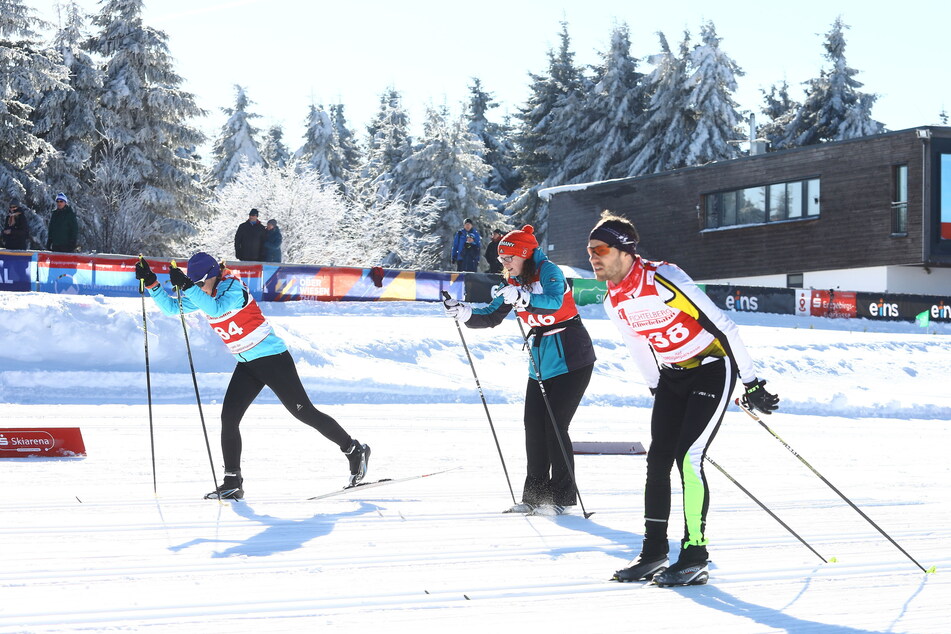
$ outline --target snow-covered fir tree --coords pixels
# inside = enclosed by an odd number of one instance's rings
[[[113,154],[127,165],[147,212],[172,220],[165,238],[170,241],[185,236],[190,230],[190,222],[201,215],[201,202],[204,192],[197,177],[201,170],[201,165],[182,149],[201,145],[205,136],[191,124],[192,119],[206,114],[196,105],[193,95],[181,90],[182,78],[175,72],[165,33],[146,26],[142,22],[143,0],[105,0],[92,22],[99,30],[85,43],[85,49],[104,59],[104,81],[99,100],[100,141],[93,153],[93,165]],[[155,245],[153,252],[161,252],[161,245]]]
[[[343,104],[332,104],[329,109],[334,132],[334,141],[343,170],[342,173],[348,175],[348,180],[358,170],[362,156],[361,150],[354,134],[349,128]]]
[[[392,86],[384,92],[380,100],[380,108],[368,126],[367,150],[360,171],[360,196],[366,199],[376,197],[382,200],[389,200],[399,195],[401,190],[400,183],[394,180],[395,167],[411,154],[411,138],[409,132],[409,117],[402,104],[401,94]]]
[[[57,149],[47,162],[40,178],[43,182],[43,210],[53,209],[53,199],[59,191],[68,195],[74,208],[88,207],[86,197],[92,186],[93,178],[90,162],[93,148],[98,138],[97,132],[96,101],[102,85],[102,75],[90,56],[82,50],[81,43],[88,36],[85,32],[85,17],[76,1],[59,8],[62,24],[56,33],[53,44],[53,50],[69,72],[69,84],[66,88],[49,90],[41,94],[33,114],[35,133]]]
[[[504,197],[508,197],[519,186],[520,174],[515,167],[516,155],[516,148],[510,137],[511,132],[505,125],[489,121],[487,117],[487,111],[499,107],[492,94],[483,89],[481,81],[475,77],[469,87],[470,93],[467,111],[468,131],[484,145],[482,159],[491,168],[484,187]]]
[[[692,110],[693,128],[690,138],[685,140],[684,148],[676,152],[684,166],[700,165],[715,161],[736,158],[739,154],[738,142],[747,136],[741,128],[741,117],[732,94],[737,90],[736,77],[744,74],[738,65],[722,50],[713,21],[706,21],[700,28],[700,43],[689,53],[688,103]]]
[[[549,67],[546,75],[531,74],[531,93],[526,104],[520,108],[516,116],[519,122],[514,138],[519,149],[518,166],[524,177],[523,184],[507,207],[507,213],[513,217],[515,224],[532,223],[540,240],[543,244],[547,226],[547,206],[538,196],[538,190],[545,186],[571,183],[569,174],[565,172],[566,159],[576,147],[582,130],[588,127],[586,122],[578,122],[586,116],[582,108],[585,86],[585,80],[581,71],[575,64],[566,23],[562,22],[559,51],[548,50]]]
[[[766,122],[757,127],[757,136],[767,141],[770,147],[779,148],[786,128],[795,116],[801,105],[790,97],[788,84],[785,80],[780,84],[771,86],[769,92],[760,89],[764,102],[760,111],[766,116]]]
[[[235,102],[233,107],[221,109],[228,117],[212,147],[212,155],[215,162],[206,179],[206,183],[210,188],[219,187],[233,179],[244,166],[262,165],[264,161],[259,149],[257,139],[260,130],[252,125],[251,120],[262,116],[247,109],[254,103],[248,97],[246,90],[241,85],[235,85]]]
[[[804,101],[794,117],[784,130],[784,134],[778,145],[787,148],[796,147],[881,133],[885,129],[883,124],[871,118],[871,108],[878,96],[858,91],[864,85],[853,77],[860,72],[848,66],[845,56],[846,43],[843,31],[848,28],[839,15],[826,35],[824,57],[830,62],[831,68],[822,70],[819,77],[805,82],[807,87]]]
[[[651,56],[649,60],[655,69],[645,79],[650,100],[638,134],[633,143],[638,152],[624,169],[631,177],[649,174],[684,166],[686,158],[684,151],[688,146],[695,129],[695,123],[690,105],[690,94],[687,83],[689,52],[689,34],[685,33],[678,55],[672,51],[663,33],[658,33],[662,53]]]
[[[50,201],[46,199],[44,186],[38,177],[42,175],[46,161],[56,152],[51,144],[41,138],[35,133],[33,120],[34,110],[42,95],[50,91],[68,91],[68,72],[53,52],[43,49],[38,30],[48,26],[35,15],[35,11],[19,0],[0,0],[0,149],[0,195],[19,199],[36,208],[45,208]]]
[[[440,238],[436,246],[441,245],[439,262],[443,269],[449,269],[451,245],[454,234],[462,226],[464,218],[472,218],[482,234],[487,235],[491,228],[499,225],[503,217],[494,210],[502,199],[500,195],[485,188],[485,183],[491,170],[482,157],[484,147],[479,139],[469,132],[466,118],[462,117],[450,122],[445,112],[429,107],[423,133],[412,154],[396,167],[394,176],[402,185],[401,191],[405,200],[414,204],[430,196],[441,203],[442,212],[436,225],[424,228],[428,234]]]
[[[613,28],[609,50],[599,54],[602,62],[595,67],[592,86],[585,99],[584,109],[588,114],[589,125],[583,132],[584,146],[570,158],[576,165],[577,182],[587,182],[626,177],[625,167],[632,159],[635,149],[633,143],[646,103],[642,81],[643,74],[637,71],[638,60],[630,55],[631,48],[629,29],[625,23]]]
[[[264,145],[261,152],[266,166],[280,168],[286,166],[291,158],[290,152],[283,140],[284,132],[283,128],[278,124],[274,124],[267,129]]]
[[[304,143],[295,155],[296,160],[301,164],[322,175],[325,181],[333,183],[339,188],[341,192],[346,192],[350,175],[344,166],[342,154],[337,142],[336,130],[330,112],[321,105],[311,104],[305,123]]]

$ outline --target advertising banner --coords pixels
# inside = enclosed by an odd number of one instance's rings
[[[0,428],[0,458],[47,457],[68,457],[85,456],[86,452],[80,429],[76,428],[34,428],[28,429]]]
[[[796,289],[786,288],[774,288],[708,284],[705,289],[708,296],[718,307],[727,311],[773,313],[780,314],[797,314],[797,304]]]
[[[364,301],[369,300],[430,301],[441,301],[441,291],[446,290],[456,298],[464,295],[463,274],[382,269],[378,267],[367,269],[343,267],[281,266],[267,277],[263,292],[263,301]]]
[[[32,253],[28,255],[7,251],[0,251],[0,291],[32,291],[32,283],[31,264],[33,260]]]
[[[951,295],[947,297],[892,294],[857,293],[857,316],[875,320],[889,320],[916,321],[916,317],[923,312],[927,312],[930,321],[945,322],[951,321]]]
[[[857,314],[857,297],[856,292],[831,290],[812,290],[808,315],[833,318],[854,318]]]
[[[569,278],[572,289],[573,300],[577,306],[602,303],[607,292],[607,282],[583,278]]]

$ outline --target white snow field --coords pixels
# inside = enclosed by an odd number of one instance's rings
[[[348,465],[336,447],[285,412],[268,390],[243,419],[245,500],[222,502],[201,499],[213,487],[211,464],[220,479],[219,404],[234,363],[210,328],[197,316],[187,319],[212,455],[209,461],[179,319],[164,317],[147,302],[157,496],[154,492],[140,300],[0,292],[0,427],[79,426],[88,452],[86,458],[0,459],[0,632],[117,631],[180,632],[518,632],[951,633],[951,389],[951,327],[735,313],[760,374],[784,400],[767,424],[909,553],[906,557],[767,431],[736,408],[730,409],[708,454],[820,552],[825,564],[713,467],[706,467],[713,494],[708,524],[712,569],[709,585],[677,588],[610,582],[610,576],[640,551],[644,456],[577,456],[576,472],[584,506],[594,516],[529,517],[500,513],[513,502],[489,424],[456,329],[437,303],[265,303],[262,308],[290,345],[312,399],[373,450],[368,481],[455,469],[447,473],[317,501],[306,499],[344,486]],[[571,428],[573,440],[648,441],[649,397],[610,323],[598,306],[582,308],[600,357],[590,388]],[[521,403],[528,363],[512,319],[490,331],[465,330],[516,497],[525,474]],[[674,479],[673,527],[679,526],[679,485]]]

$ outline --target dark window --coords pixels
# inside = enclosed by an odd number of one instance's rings
[[[704,217],[703,225],[706,229],[773,222],[819,216],[820,196],[819,178],[810,180],[780,183],[704,195]]]
[[[786,284],[787,288],[803,288],[803,273],[792,273],[787,275],[787,282]]]

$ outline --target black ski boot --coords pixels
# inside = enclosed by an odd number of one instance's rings
[[[682,586],[706,584],[709,578],[708,554],[705,546],[689,546],[681,550],[678,562],[653,577],[653,583],[659,586]]]
[[[243,484],[243,480],[239,471],[234,473],[225,473],[222,484],[218,486],[216,490],[205,495],[204,499],[242,499],[244,495]]]
[[[616,571],[612,580],[620,582],[626,582],[645,581],[650,580],[667,568],[668,564],[668,559],[666,554],[648,555],[641,553],[630,563],[629,567]]]
[[[350,467],[350,477],[348,486],[353,487],[362,481],[365,476],[371,452],[370,447],[365,444],[361,444],[354,438],[349,447],[343,451],[347,456]]]

